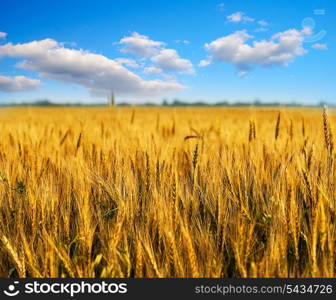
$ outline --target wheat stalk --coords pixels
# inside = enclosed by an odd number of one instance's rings
[[[19,259],[19,255],[15,250],[5,235],[2,235],[1,240],[4,248],[8,254],[12,259],[12,261],[14,264],[18,273],[19,277],[23,278],[26,277],[26,270],[24,260]]]

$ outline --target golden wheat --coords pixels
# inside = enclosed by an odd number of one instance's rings
[[[0,112],[1,141],[0,146],[0,277],[264,277],[335,277],[336,202],[333,124],[336,120],[333,109],[289,108],[274,109],[270,108],[108,108],[4,108]]]

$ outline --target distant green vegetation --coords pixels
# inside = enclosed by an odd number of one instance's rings
[[[127,102],[121,102],[116,104],[116,106],[125,107],[132,106],[157,107],[155,106],[172,107],[232,107],[244,107],[248,106],[263,107],[276,107],[280,106],[291,107],[322,107],[326,105],[330,107],[334,107],[336,105],[329,103],[321,101],[317,104],[308,104],[310,105],[294,102],[289,103],[271,102],[267,102],[261,101],[257,99],[252,102],[248,101],[240,101],[234,102],[222,101],[214,103],[209,103],[205,101],[199,100],[201,101],[192,102],[184,101],[179,99],[175,99],[170,102],[164,98],[161,103],[146,102],[138,104],[134,104]],[[47,99],[38,100],[29,102],[13,103],[0,103],[0,107],[9,107],[32,106],[44,107],[59,106],[70,106],[68,107],[86,106],[99,107],[108,105],[108,103],[101,102],[99,103],[83,103],[79,102],[75,103],[61,103],[53,102]]]

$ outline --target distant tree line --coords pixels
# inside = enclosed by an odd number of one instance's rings
[[[156,107],[160,106],[165,107],[231,107],[257,106],[266,107],[274,107],[278,106],[297,107],[309,106],[314,107],[322,107],[326,105],[330,107],[334,107],[336,105],[322,101],[317,104],[312,104],[308,105],[300,103],[294,102],[287,103],[273,102],[264,102],[257,99],[253,101],[240,101],[234,102],[222,101],[213,103],[209,103],[205,101],[201,101],[191,102],[185,101],[178,99],[173,99],[170,103],[167,99],[163,99],[161,103],[159,104],[151,102],[146,102],[139,104],[134,104],[127,102],[122,102],[114,104],[121,107],[133,106]],[[14,103],[0,103],[0,107],[31,106],[47,107],[64,106],[74,107],[79,106],[95,106],[99,107],[108,105],[111,106],[110,102],[108,103],[83,103],[79,102],[73,103],[59,103],[53,102],[47,99],[43,99],[30,102]]]

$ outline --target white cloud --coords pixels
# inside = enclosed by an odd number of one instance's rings
[[[62,49],[61,43],[51,39],[46,39],[38,41],[34,41],[27,43],[13,45],[15,44],[9,43],[0,46],[0,57],[2,56],[17,57],[24,56],[36,58],[42,56],[46,56],[48,55],[47,51],[55,49]]]
[[[294,60],[295,56],[300,56],[306,53],[302,45],[305,35],[310,34],[305,30],[299,31],[295,29],[291,29],[286,31],[278,33],[272,36],[270,40],[253,41],[252,45],[247,44],[246,42],[254,37],[245,32],[247,30],[237,31],[232,34],[220,38],[209,43],[205,44],[205,49],[209,51],[210,55],[206,61],[210,62],[223,61],[234,65],[239,69],[245,71],[257,66],[266,67],[277,65],[287,65]]]
[[[2,38],[6,38],[7,34],[8,33],[2,32],[0,32],[0,40]]]
[[[131,68],[140,68],[140,66],[135,60],[127,58],[116,58],[115,61],[121,65],[123,65],[127,66]]]
[[[165,43],[157,41],[151,40],[148,36],[142,35],[134,31],[131,36],[125,37],[117,44],[124,45],[124,47],[119,51],[126,53],[134,54],[141,57],[143,62],[148,58],[154,65],[146,67],[143,71],[143,73],[148,74],[161,74],[165,72],[174,72],[182,74],[190,74],[194,73],[194,69],[192,63],[187,59],[180,57],[176,50],[172,49],[165,48]],[[178,44],[181,43],[188,45],[190,41],[186,40],[174,40],[174,42]]]
[[[146,67],[143,72],[146,74],[160,74],[164,71],[162,69],[157,67],[152,66],[150,67]]]
[[[188,45],[191,43],[187,40],[174,40],[174,42],[178,44],[181,43],[186,44],[184,45]]]
[[[327,44],[315,43],[317,44],[313,44],[311,47],[314,49],[319,50],[327,50],[328,48]]]
[[[227,16],[228,23],[229,22],[237,23],[242,22],[253,22],[254,20],[254,19],[249,17],[243,12],[237,12]]]
[[[179,73],[190,73],[188,74],[194,73],[193,65],[192,64],[188,59],[184,59],[179,56],[176,50],[172,49],[161,49],[160,52],[151,58],[151,61],[157,65],[158,67],[164,71],[173,71]]]
[[[0,76],[0,92],[14,92],[32,90],[36,88],[41,84],[40,80],[31,79],[24,76],[6,77],[8,76]]]
[[[212,61],[211,57],[207,57],[209,58],[200,61],[199,65],[200,67],[204,67],[209,65],[213,62]]]
[[[264,32],[268,31],[268,28],[264,27],[259,27],[261,28],[257,28],[253,31],[256,32]]]
[[[268,31],[267,25],[268,27],[268,22],[267,22],[264,20],[260,20],[256,22],[262,27],[260,27],[254,30],[256,32],[264,32]]]
[[[125,37],[117,44],[125,45],[121,50],[122,52],[132,54],[139,56],[143,59],[150,59],[153,65],[145,68],[143,72],[147,74],[160,74],[164,72],[168,72],[187,73],[191,74],[195,72],[192,64],[189,60],[180,57],[176,50],[172,49],[165,48],[165,43],[158,41],[150,40],[148,36],[142,35],[138,33],[134,32],[131,36]],[[178,43],[189,44],[189,40],[176,40],[173,42]]]
[[[257,23],[262,26],[268,26],[268,23],[264,20],[259,20]]]
[[[119,44],[124,46],[121,50],[121,52],[125,53],[134,54],[140,56],[149,56],[153,55],[158,52],[158,49],[163,46],[164,46],[164,43],[159,41],[149,40],[148,36],[142,35],[134,31],[131,35],[123,38],[119,41]]]
[[[159,80],[151,80],[147,81],[127,69],[119,63],[102,55],[90,53],[88,51],[65,48],[63,44],[51,39],[43,40],[20,44],[15,44],[10,43],[0,46],[0,56],[19,57],[23,57],[25,60],[16,65],[19,67],[35,71],[42,77],[50,78],[67,82],[79,84],[86,87],[91,91],[97,94],[106,92],[112,90],[118,95],[126,96],[134,98],[162,96],[182,89],[186,87],[178,83]]]

